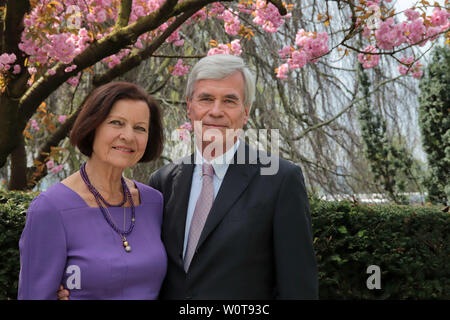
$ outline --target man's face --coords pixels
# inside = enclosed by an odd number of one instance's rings
[[[187,99],[187,113],[193,127],[195,128],[195,121],[202,121],[202,132],[195,132],[199,136],[208,136],[208,130],[213,133],[220,132],[222,136],[223,145],[226,151],[226,146],[227,132],[229,140],[233,135],[230,129],[242,129],[248,120],[249,107],[244,105],[244,79],[242,74],[238,71],[227,77],[219,80],[207,79],[197,81],[194,88],[192,99]],[[235,142],[227,142],[230,147]],[[206,140],[211,140],[207,137]]]

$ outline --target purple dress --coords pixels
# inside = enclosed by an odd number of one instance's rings
[[[70,299],[157,299],[162,282],[166,273],[167,263],[167,256],[161,240],[161,229],[163,205],[162,194],[154,189],[138,182],[134,181],[139,191],[141,204],[136,206],[134,230],[127,237],[132,252],[125,252],[121,238],[105,220],[100,209],[91,207],[73,190],[61,183],[57,183],[32,201],[27,213],[26,222],[19,244],[20,252],[20,269],[18,299],[56,299],[60,283],[70,290]],[[124,218],[123,207],[108,208],[117,226],[122,230]],[[126,230],[130,226],[131,208],[126,208]]]

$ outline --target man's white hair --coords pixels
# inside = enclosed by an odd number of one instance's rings
[[[255,97],[255,78],[251,71],[248,68],[242,58],[236,56],[223,54],[218,54],[216,55],[206,56],[197,62],[191,71],[188,77],[186,89],[186,97],[190,100],[192,99],[196,82],[200,80],[210,79],[219,80],[231,75],[237,71],[242,73],[244,80],[244,104],[247,108],[251,106]]]

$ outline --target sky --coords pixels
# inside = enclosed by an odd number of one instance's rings
[[[407,9],[410,8],[416,4],[420,2],[421,1],[415,0],[394,0],[396,9],[398,10],[396,11],[402,11]],[[445,0],[428,0],[429,3],[433,3],[437,2],[438,3],[442,6],[444,6]],[[428,13],[429,14],[431,13],[431,9]]]

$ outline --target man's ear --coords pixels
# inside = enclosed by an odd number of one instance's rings
[[[243,123],[244,125],[247,124],[249,116],[250,109],[250,105],[249,105],[245,107],[244,108],[244,113],[245,111],[244,119],[244,123]]]

